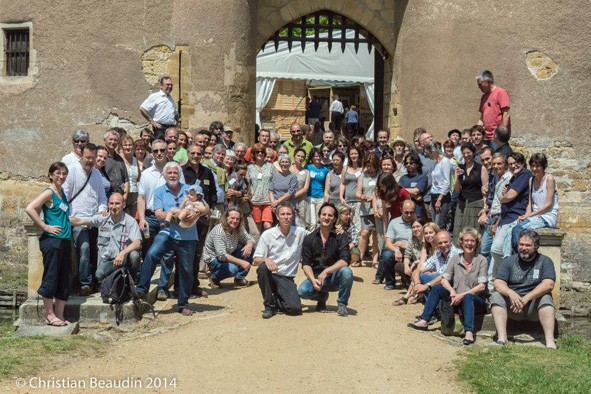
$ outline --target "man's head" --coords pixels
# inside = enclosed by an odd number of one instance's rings
[[[161,165],[167,162],[168,160],[166,153],[166,149],[167,147],[166,143],[162,140],[161,139],[157,139],[152,142],[151,150],[152,148],[152,154],[154,159],[156,163]]]
[[[173,89],[173,84],[172,79],[168,76],[164,76],[160,78],[160,87],[163,92],[169,96]]]
[[[165,135],[165,141],[167,142],[172,141],[176,143],[178,140],[178,132],[176,128],[177,127],[170,127],[166,130]]]
[[[385,130],[379,130],[377,136],[377,141],[380,148],[386,146],[389,139],[389,131]]]
[[[504,154],[500,152],[497,152],[493,154],[492,159],[492,167],[496,174],[500,177],[507,172],[508,168],[508,162],[507,158]]]
[[[163,172],[163,176],[169,188],[175,188],[179,185],[179,181],[181,172],[181,167],[177,162],[171,161],[164,165]]]
[[[110,154],[112,154],[116,149],[119,143],[119,141],[120,137],[118,132],[112,129],[110,129],[104,133],[103,138],[105,147],[107,148]]]
[[[431,134],[427,132],[423,132],[419,137],[419,141],[420,147],[422,150],[427,144],[433,140],[433,138]]]
[[[415,203],[411,200],[405,200],[402,205],[402,219],[405,223],[409,223],[413,221],[415,217],[415,207],[416,209]]]
[[[110,215],[111,215],[117,218],[123,213],[123,209],[125,208],[125,202],[123,198],[123,196],[120,192],[116,191],[110,197],[108,203],[109,211]]]
[[[335,205],[329,202],[324,202],[321,206],[318,213],[318,221],[320,225],[321,229],[332,229],[334,226],[338,218],[338,211]]]
[[[492,149],[488,146],[486,146],[481,150],[480,155],[480,159],[482,164],[489,172],[492,167],[492,161],[493,153]]]
[[[97,146],[92,143],[88,143],[81,148],[81,157],[80,161],[83,168],[86,173],[88,173],[91,171],[95,164],[97,152]]]
[[[209,136],[207,131],[206,130],[202,130],[195,134],[194,139],[195,144],[200,146],[204,149],[208,144],[209,140]]]
[[[482,146],[484,139],[484,127],[480,125],[476,125],[471,128],[471,134],[470,134],[472,142],[478,147]]]
[[[280,142],[280,136],[275,132],[270,132],[269,142],[268,146],[275,150],[277,150],[279,146]]]
[[[483,93],[489,93],[491,90],[494,84],[494,77],[491,71],[487,70],[483,70],[485,71],[482,71],[476,75],[476,81],[479,88]]]
[[[270,133],[269,130],[263,129],[261,129],[258,136],[258,142],[266,146],[269,144]]]
[[[224,124],[220,121],[213,121],[210,125],[209,127],[209,131],[217,136],[219,136],[224,130]]]
[[[189,156],[189,164],[192,166],[197,166],[200,164],[203,153],[203,148],[198,145],[192,144],[189,148],[188,152]]]
[[[323,144],[328,145],[332,145],[334,142],[335,137],[333,132],[328,130],[326,131],[325,131],[322,137],[323,141]]]
[[[298,123],[293,123],[290,128],[290,131],[292,142],[296,143],[300,143],[303,139],[303,134],[301,125]]]
[[[443,255],[447,257],[451,249],[451,238],[449,232],[443,230],[439,232],[438,232],[436,236],[436,240],[437,248]]]
[[[302,126],[301,124],[302,136],[305,138],[310,141],[311,141],[313,135],[313,131],[309,124],[303,124]]]
[[[392,145],[393,151],[394,149],[394,154],[398,157],[404,155],[404,149],[405,151],[406,144],[403,138],[399,137],[398,137],[393,141]]]
[[[145,143],[147,147],[151,146],[152,136],[152,132],[150,129],[146,128],[143,128],[140,134],[141,139],[144,140]]]
[[[230,128],[225,128],[221,133],[222,141],[223,139],[224,143],[228,144],[232,142],[233,134],[233,130]]]
[[[460,144],[469,143],[467,142],[472,142],[471,139],[471,129],[464,129],[462,131]]]
[[[216,165],[220,166],[223,164],[224,158],[226,154],[226,149],[223,144],[218,144],[213,147],[212,154],[212,158]]]
[[[537,232],[533,230],[524,230],[519,234],[518,247],[518,252],[520,259],[526,262],[530,262],[536,257],[540,243],[540,238]]]
[[[500,125],[499,124],[494,131],[494,135],[495,143],[497,143],[497,145],[506,144],[509,142],[510,136],[510,132],[506,126]]]
[[[77,130],[73,133],[72,137],[73,149],[75,154],[79,157],[81,156],[82,148],[85,145],[90,141],[88,132],[84,130]]]
[[[243,160],[246,152],[247,148],[245,144],[241,142],[237,142],[234,146],[234,149],[233,149],[236,155],[237,160]]]
[[[293,220],[294,216],[294,208],[288,201],[283,201],[277,205],[276,212],[280,228],[284,230],[288,230]]]

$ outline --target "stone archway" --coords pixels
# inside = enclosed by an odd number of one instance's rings
[[[396,43],[396,11],[394,2],[363,0],[354,1],[348,0],[317,1],[303,0],[260,0],[258,6],[258,22],[256,27],[255,42],[258,49],[263,45],[279,30],[289,23],[302,17],[318,11],[326,10],[340,14],[361,26],[377,38],[389,56],[378,67],[376,75],[376,91],[381,93],[381,106],[375,110],[376,118],[382,118],[376,123],[388,128],[396,134],[400,128],[398,121],[398,102],[393,73],[394,66],[393,62]],[[379,83],[381,89],[377,88]]]

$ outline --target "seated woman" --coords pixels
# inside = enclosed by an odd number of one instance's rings
[[[422,299],[423,295],[416,292],[415,287],[417,285],[428,282],[437,277],[438,273],[434,271],[428,270],[425,267],[426,261],[434,255],[437,249],[436,236],[441,230],[438,225],[432,222],[427,222],[423,227],[423,232],[422,245],[418,265],[412,271],[411,279],[411,284],[409,287],[408,297],[411,303],[416,303],[418,299]]]
[[[519,235],[522,231],[527,229],[532,230],[545,227],[556,227],[558,215],[558,194],[555,179],[552,174],[545,173],[548,164],[546,156],[542,153],[534,153],[529,161],[530,169],[533,175],[529,183],[529,190],[530,198],[525,214],[520,216],[517,221],[519,223],[513,227],[511,236],[512,252],[517,254],[517,246]]]
[[[395,268],[397,274],[400,275],[403,285],[409,289],[406,294],[398,300],[393,302],[392,306],[400,306],[408,303],[410,299],[414,296],[414,285],[411,279],[412,274],[418,266],[420,262],[423,240],[424,236],[423,231],[423,225],[419,219],[415,219],[411,225],[412,237],[408,244],[408,246],[405,250],[403,263],[396,263]]]
[[[480,241],[480,235],[478,231],[472,228],[466,228],[459,234],[459,243],[462,250],[459,254],[453,256],[442,276],[441,282],[432,288],[422,314],[417,322],[409,324],[409,327],[419,330],[427,330],[429,321],[434,314],[440,300],[450,302],[451,306],[462,308],[465,334],[463,345],[469,345],[475,343],[474,334],[475,328],[474,319],[475,313],[486,313],[487,307],[486,302],[482,295],[486,291],[487,275],[487,261],[483,256],[477,253]]]
[[[339,204],[337,208],[339,216],[335,226],[335,232],[338,234],[346,234],[349,244],[349,248],[351,255],[351,267],[360,267],[361,254],[358,247],[359,235],[359,230],[357,229],[352,221],[352,209],[346,205]]]
[[[210,273],[210,287],[213,289],[219,289],[221,285],[220,282],[224,279],[230,277],[234,277],[234,284],[238,286],[249,286],[249,281],[245,279],[251,267],[252,259],[252,254],[255,244],[254,239],[245,231],[242,219],[242,213],[237,207],[230,207],[222,216],[219,223],[208,233],[203,250],[203,258],[205,263],[208,264]]]

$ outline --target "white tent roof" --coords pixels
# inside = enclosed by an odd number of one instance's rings
[[[291,53],[286,42],[280,42],[277,52],[272,41],[265,45],[265,50],[260,52],[257,56],[257,77],[284,79],[297,79],[365,83],[374,83],[374,47],[371,53],[368,52],[367,44],[360,44],[356,54],[353,43],[347,43],[343,54],[340,43],[333,43],[331,52],[328,51],[328,43],[320,42],[318,50],[314,52],[314,43],[306,43],[305,52],[302,52],[301,43],[293,43]],[[348,38],[353,38],[355,33],[353,29],[346,32]],[[340,37],[340,32],[333,32],[334,39]],[[319,36],[327,37],[328,33],[324,33]]]

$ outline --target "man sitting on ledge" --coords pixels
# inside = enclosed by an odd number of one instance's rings
[[[557,348],[554,338],[555,309],[551,293],[555,283],[556,276],[553,262],[550,258],[538,253],[540,238],[536,231],[526,230],[519,234],[518,253],[504,259],[497,272],[494,282],[495,291],[491,298],[491,309],[497,333],[497,344],[505,345],[507,341],[507,319],[520,320],[540,321],[544,332],[546,348]]]

